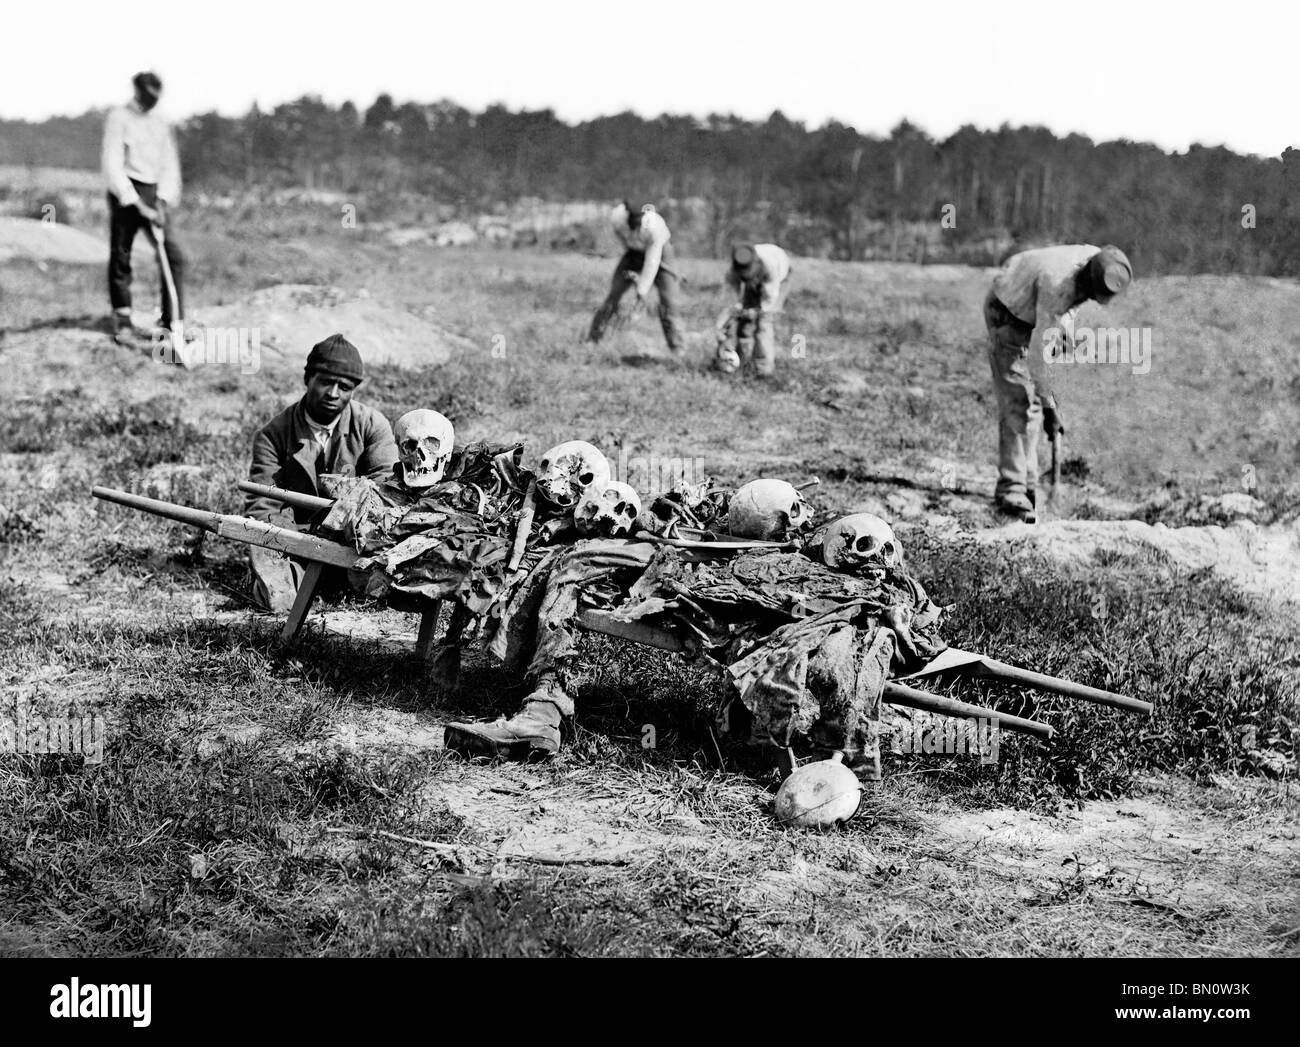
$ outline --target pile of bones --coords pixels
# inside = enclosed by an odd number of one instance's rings
[[[733,685],[718,720],[730,740],[838,752],[862,779],[878,778],[882,688],[889,677],[914,672],[946,647],[938,633],[943,612],[904,567],[902,548],[886,521],[866,513],[819,522],[797,489],[781,479],[758,479],[730,492],[716,489],[713,480],[681,483],[646,503],[627,483],[612,479],[607,459],[591,444],[576,439],[548,449],[532,470],[523,467],[524,446],[475,443],[456,448],[452,423],[436,411],[420,410],[404,415],[394,427],[400,458],[391,478],[381,483],[357,477],[324,477],[333,505],[314,526],[319,535],[351,544],[363,558],[353,584],[402,608],[427,600],[451,600],[453,612],[437,657],[446,673],[455,674],[461,645],[477,633],[490,651],[540,688],[573,688],[578,681],[577,616],[585,609],[601,610],[617,621],[652,625],[686,638],[689,649],[716,662]]]

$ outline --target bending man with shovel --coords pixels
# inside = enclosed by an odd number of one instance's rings
[[[717,326],[719,334],[716,349],[715,368],[725,374],[735,373],[745,361],[751,361],[759,378],[771,377],[775,368],[775,314],[780,313],[788,288],[791,266],[788,254],[774,243],[739,244],[732,249],[731,264],[725,276],[725,283],[737,294],[737,305],[722,315]]]
[[[1053,483],[1059,480],[1060,438],[1064,430],[1049,377],[1048,359],[1055,353],[1050,332],[1057,331],[1062,338],[1073,339],[1075,313],[1089,299],[1105,305],[1132,281],[1132,267],[1123,251],[1113,246],[1059,245],[1020,252],[1008,259],[996,277],[984,303],[984,317],[989,336],[989,355],[999,414],[999,473],[994,494],[999,511],[1029,523],[1036,522],[1039,432],[1045,431],[1053,446]]]
[[[685,348],[685,335],[679,314],[680,274],[676,270],[668,226],[651,204],[636,209],[624,200],[611,211],[611,221],[614,234],[623,248],[608,294],[594,315],[587,336],[590,342],[599,343],[611,322],[618,315],[620,302],[627,291],[634,288],[637,297],[636,310],[642,309],[651,288],[657,288],[659,296],[659,319],[669,349],[676,354]]]

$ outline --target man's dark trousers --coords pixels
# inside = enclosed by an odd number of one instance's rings
[[[679,278],[673,269],[674,257],[670,244],[665,244],[654,282],[659,294],[659,320],[669,348],[675,352],[685,348],[685,334],[680,317],[680,301]],[[627,272],[640,273],[645,259],[644,251],[628,249],[622,256],[615,271],[608,295],[595,314],[588,335],[589,341],[600,342],[610,322],[618,312],[620,300],[632,288],[633,282],[626,277]]]
[[[108,269],[110,299],[114,312],[131,308],[132,247],[137,232],[143,229],[150,242],[155,242],[151,225],[134,206],[123,207],[110,191],[108,198],[110,217],[110,255]],[[172,236],[168,232],[164,238],[164,248],[172,273],[180,315],[172,317],[170,299],[165,280],[160,271],[161,325],[169,328],[174,321],[183,319],[182,292],[184,257]],[[157,202],[157,186],[132,180],[132,183],[143,203],[154,208]]]

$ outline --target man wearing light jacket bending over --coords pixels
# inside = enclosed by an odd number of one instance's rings
[[[659,291],[659,320],[670,350],[680,352],[685,346],[684,332],[679,317],[679,275],[670,243],[670,232],[664,220],[649,203],[637,209],[624,200],[611,211],[611,219],[614,233],[624,248],[606,298],[593,317],[588,336],[593,343],[601,340],[609,323],[617,313],[621,299],[630,287],[634,287],[640,305],[644,303],[652,285]]]
[[[995,278],[984,303],[984,317],[989,336],[989,355],[999,414],[999,474],[994,494],[999,510],[1027,522],[1035,522],[1039,431],[1051,438],[1064,430],[1050,380],[1047,358],[1059,348],[1051,340],[1073,341],[1075,316],[1079,307],[1090,299],[1104,305],[1128,286],[1134,273],[1125,253],[1115,246],[1059,245],[1023,251],[1009,258]]]
[[[168,227],[168,209],[178,204],[181,190],[180,165],[172,128],[156,107],[163,85],[153,72],[142,72],[133,77],[134,97],[130,104],[110,110],[106,120],[102,148],[102,171],[107,184],[110,221],[109,295],[113,313],[113,336],[127,336],[133,331],[131,317],[132,243],[140,229],[153,241],[155,227]],[[176,293],[177,315],[173,316],[171,297],[164,277],[162,281],[160,326],[167,330],[180,321],[184,259],[169,229],[164,237],[164,247]]]
[[[772,243],[739,244],[733,248],[731,264],[724,279],[740,298],[737,307],[725,314],[720,326],[726,332],[735,324],[735,346],[724,336],[718,343],[716,368],[724,373],[734,373],[743,361],[752,358],[757,375],[765,378],[773,374],[775,367],[775,346],[774,315],[781,310],[791,270],[790,258],[783,249]]]

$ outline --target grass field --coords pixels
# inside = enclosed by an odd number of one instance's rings
[[[705,370],[723,290],[718,264],[686,259],[689,350],[672,360],[649,316],[591,348],[578,339],[609,277],[610,259],[485,250],[390,249],[360,233],[306,228],[238,237],[195,229],[189,239],[193,314],[280,282],[367,288],[472,343],[442,367],[378,368],[357,396],[394,417],[416,406],[443,410],[464,439],[525,440],[532,454],[568,437],[595,441],[610,458],[694,459],[726,485],[761,475],[822,479],[811,500],[822,511],[881,508],[896,520],[914,572],[952,612],[949,642],[1157,703],[1149,723],[1018,691],[968,687],[962,697],[1036,715],[1059,728],[1052,747],[1006,739],[996,769],[942,757],[896,757],[846,830],[828,835],[782,831],[770,819],[771,767],[715,746],[708,724],[721,686],[714,674],[669,656],[588,637],[575,739],[553,763],[530,767],[465,765],[440,748],[443,722],[513,709],[519,685],[475,652],[459,693],[441,693],[409,657],[415,620],[350,602],[325,610],[291,653],[275,650],[276,622],[246,609],[241,549],[89,499],[92,482],[141,489],[160,466],[201,466],[169,473],[175,498],[233,512],[253,428],[302,386],[300,352],[266,354],[256,374],[214,365],[185,372],[121,350],[89,331],[103,312],[102,272],[13,262],[0,269],[0,352],[10,384],[0,426],[5,515],[0,518],[0,647],[5,701],[104,710],[110,743],[101,766],[62,756],[4,756],[0,768],[0,952],[32,954],[850,954],[1193,955],[1296,952],[1294,737],[1299,659],[1295,608],[1159,553],[1096,551],[1074,559],[975,537],[992,532],[993,406],[979,315],[985,272],[797,261],[782,343],[776,381],[726,381]],[[1254,491],[1261,536],[1293,532],[1300,493],[1300,300],[1293,285],[1258,279],[1152,278],[1092,321],[1153,329],[1151,372],[1082,364],[1061,379],[1072,478],[1062,510],[1081,518],[1137,517],[1181,534],[1208,495]],[[642,725],[654,724],[658,746],[642,749]]]

